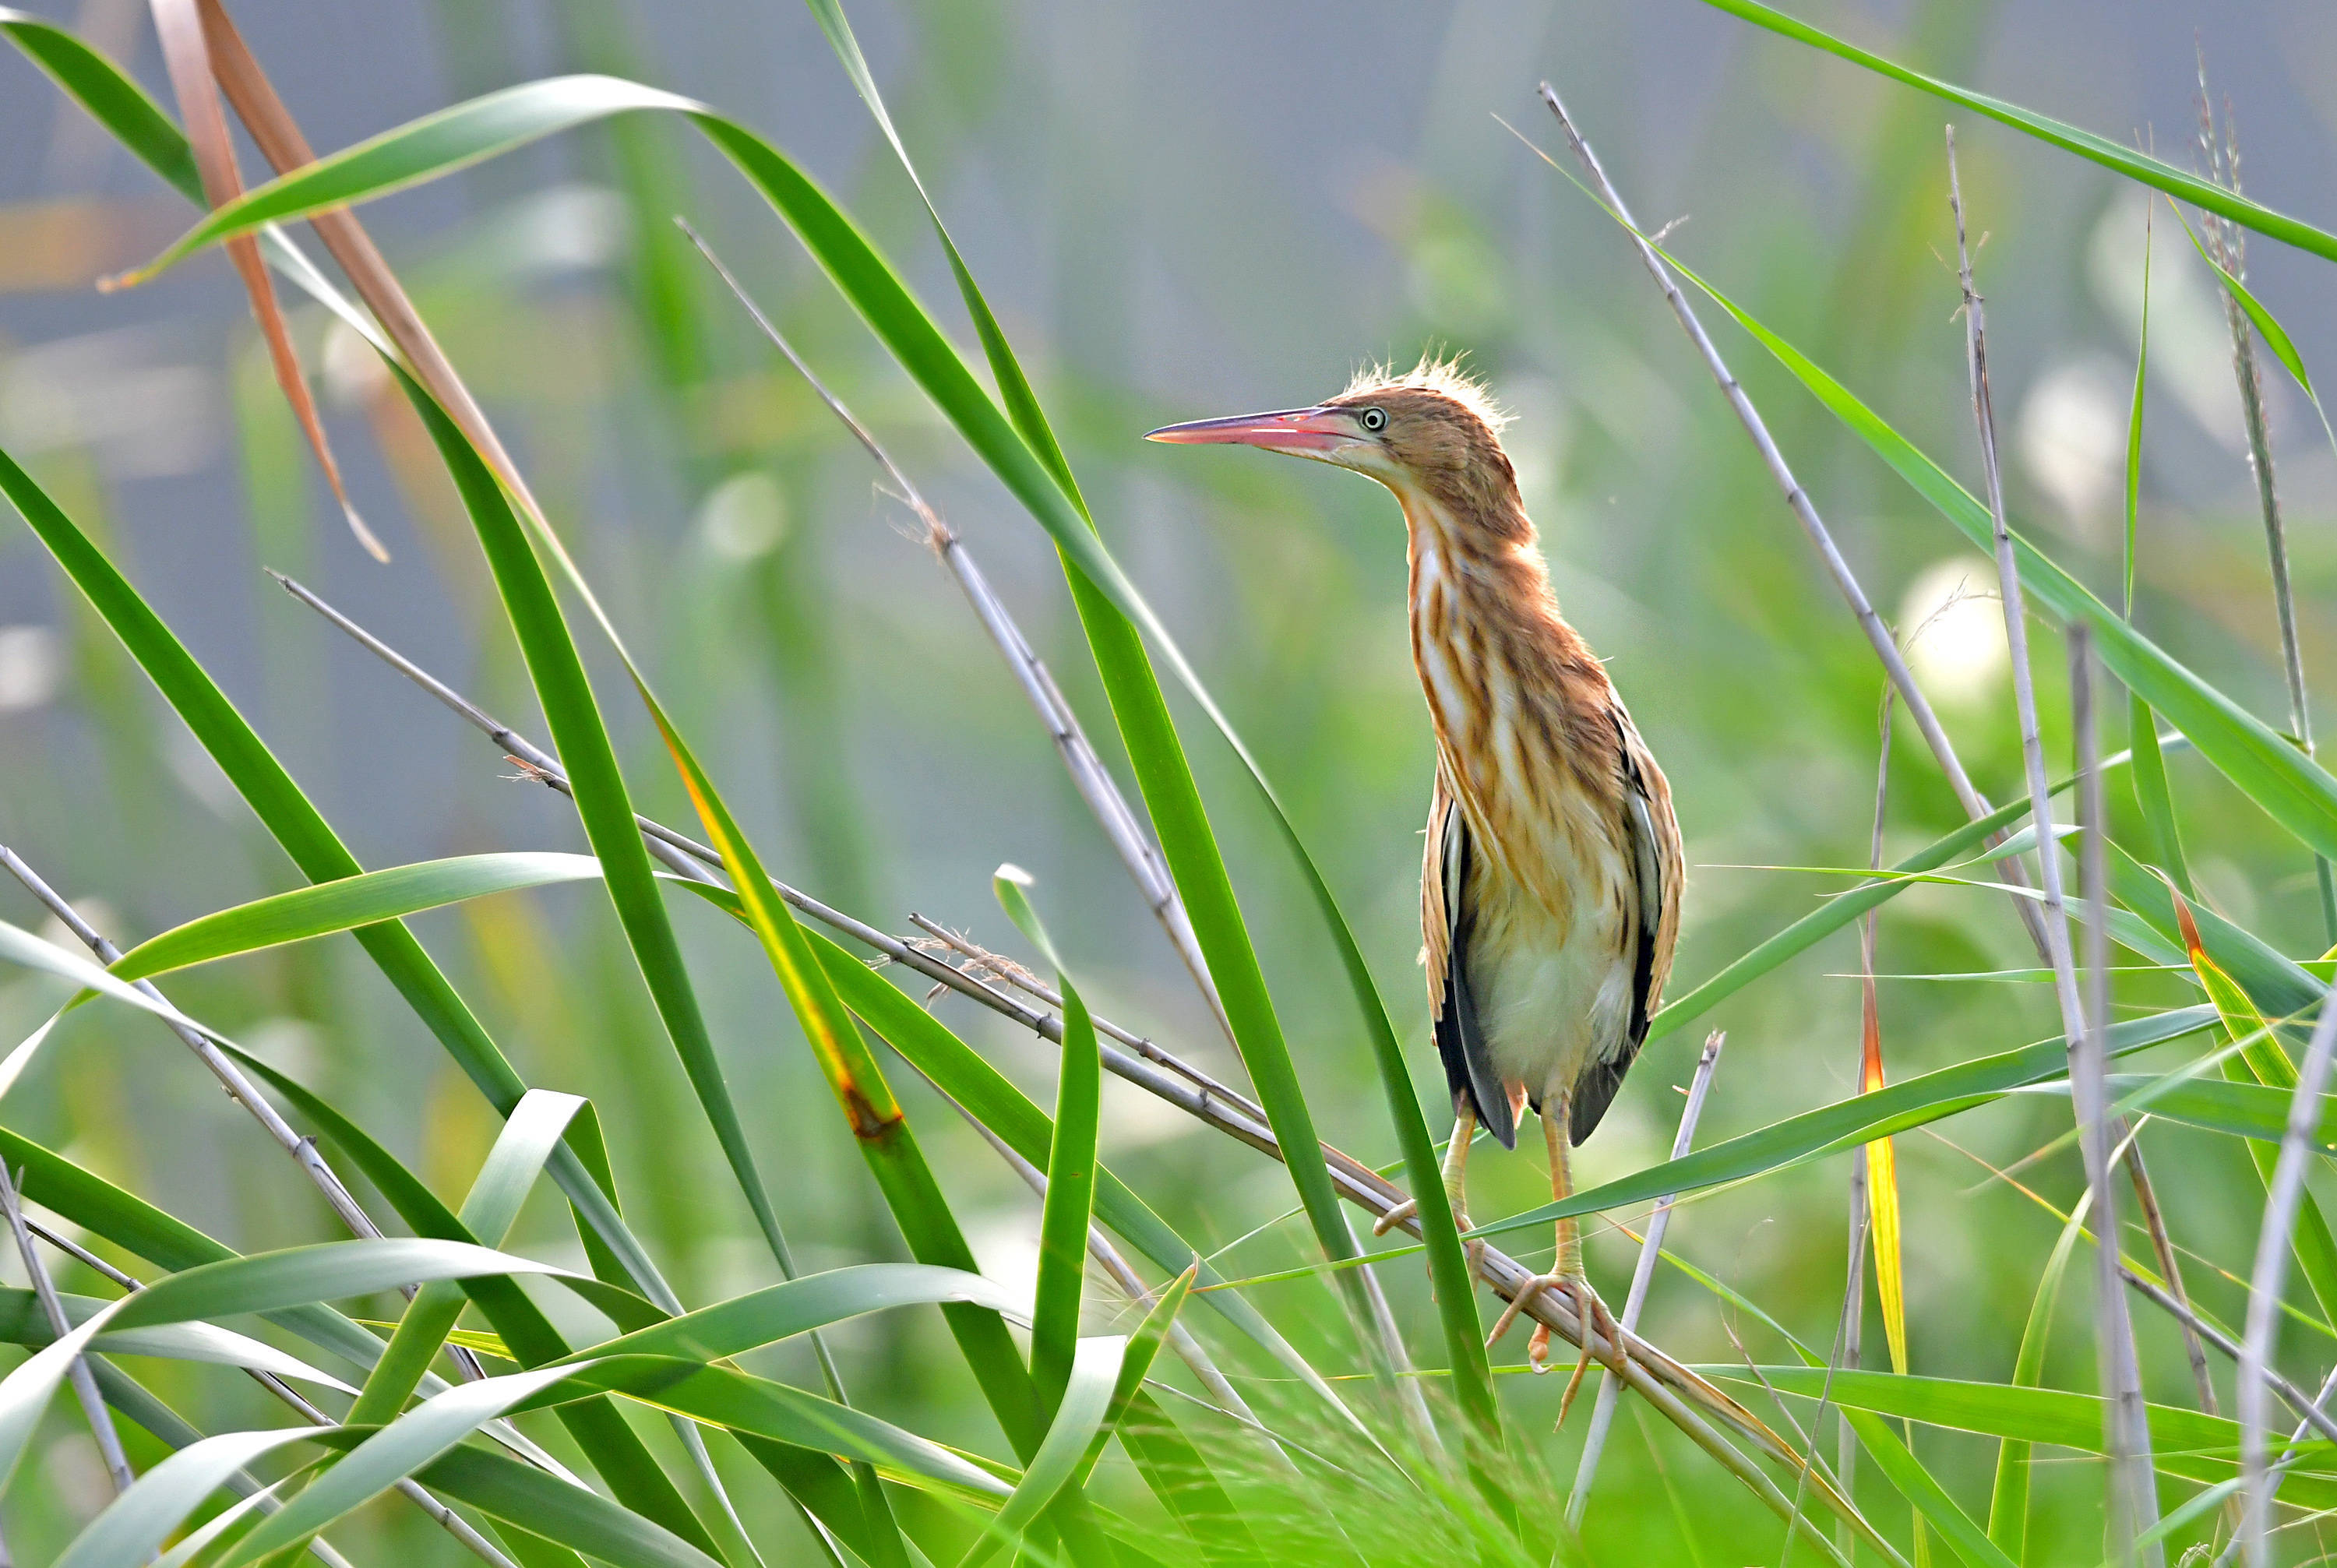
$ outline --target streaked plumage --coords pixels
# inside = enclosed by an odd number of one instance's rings
[[[1431,1014],[1459,1118],[1446,1173],[1457,1202],[1467,1139],[1478,1121],[1511,1147],[1522,1105],[1540,1111],[1550,1140],[1554,1188],[1565,1195],[1569,1146],[1589,1136],[1613,1100],[1657,1008],[1677,935],[1684,861],[1668,787],[1599,660],[1561,615],[1501,435],[1504,421],[1479,387],[1448,365],[1427,361],[1402,376],[1374,371],[1316,407],[1169,427],[1157,439],[1240,442],[1349,467],[1377,480],[1396,495],[1408,524],[1412,651],[1438,742],[1421,887]],[[1560,1262],[1550,1282],[1587,1290],[1569,1221],[1560,1222]]]

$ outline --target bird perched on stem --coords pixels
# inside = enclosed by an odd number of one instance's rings
[[[1672,962],[1685,868],[1667,784],[1599,660],[1561,614],[1501,434],[1506,421],[1480,386],[1452,363],[1425,358],[1409,373],[1367,372],[1330,400],[1311,407],[1176,425],[1149,433],[1157,442],[1239,444],[1350,468],[1385,485],[1399,501],[1409,529],[1411,646],[1438,741],[1422,886],[1424,954],[1434,1034],[1454,1100],[1455,1123],[1443,1166],[1445,1190],[1464,1229],[1466,1154],[1479,1125],[1512,1149],[1522,1108],[1537,1110],[1547,1139],[1553,1194],[1562,1201],[1572,1191],[1570,1152],[1598,1126],[1641,1045]],[[1577,1220],[1558,1220],[1555,1265],[1509,1305],[1487,1343],[1495,1342],[1540,1289],[1568,1294],[1586,1331],[1569,1402],[1587,1364],[1591,1326],[1618,1348],[1623,1341],[1583,1272]],[[1546,1371],[1550,1329],[1537,1324],[1528,1358]]]

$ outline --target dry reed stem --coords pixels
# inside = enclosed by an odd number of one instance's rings
[[[2337,1002],[2325,996],[2296,1084],[2276,1166],[2269,1187],[2253,1269],[2236,1394],[2246,1505],[2243,1533],[2251,1565],[2265,1563],[2272,1498],[2266,1475],[2266,1396],[2269,1366],[2277,1338],[2280,1302],[2309,1162],[2315,1152],[2322,1104],[2337,1044]]]
[[[1611,1368],[1602,1364],[1591,1416],[1573,1485],[1565,1507],[1568,1528],[1579,1530],[1619,1398],[1619,1386]],[[1649,1289],[1677,1194],[1659,1197],[1648,1220],[1618,1324],[1625,1333],[1634,1332]],[[1726,1039],[1725,1031],[1709,1033],[1693,1073],[1669,1157],[1677,1161],[1689,1152]]]
[[[1806,1460],[1744,1406],[1679,1361],[1626,1330],[1627,1383],[1785,1519],[1792,1514],[1789,1501],[1757,1466],[1713,1429],[1698,1410],[1712,1413],[1765,1456],[1798,1474],[1809,1468]],[[1033,1008],[900,939],[773,878],[772,887],[792,907],[1060,1045],[1063,1034],[1060,1017]],[[487,735],[533,779],[563,795],[569,792],[565,774],[550,753],[501,722],[299,583],[272,572],[279,584]],[[1234,1095],[1200,1087],[1181,1062],[1174,1072],[1120,1047],[1099,1042],[1105,1068],[1228,1136],[1279,1161],[1282,1152],[1262,1112]],[[1339,1195],[1376,1220],[1404,1203],[1405,1192],[1368,1166],[1325,1142],[1322,1152]],[[636,817],[653,854],[685,877],[718,885],[719,852],[644,816]],[[1588,1336],[1593,1357],[1609,1363],[1616,1350],[1596,1328],[1579,1324],[1566,1298],[1537,1289],[1524,1313],[1579,1348]],[[1479,1275],[1504,1303],[1514,1300],[1536,1278],[1534,1271],[1487,1243],[1479,1258]],[[1854,1516],[1854,1510],[1821,1479],[1827,1507],[1839,1515]],[[1814,1543],[1836,1562],[1843,1559],[1831,1542],[1817,1534]],[[1417,1221],[1398,1222],[1417,1240]],[[1867,1535],[1870,1546],[1887,1551],[1878,1536]],[[1174,1060],[1154,1044],[1157,1057]]]
[[[0,1161],[0,1214],[4,1214],[36,1297],[54,1336],[62,1340],[72,1331],[53,1283],[38,1254],[23,1213],[16,1180],[4,1161]],[[75,1355],[67,1374],[118,1497],[136,1484],[110,1412],[99,1391],[85,1356]]]
[[[2106,1435],[2111,1461],[2113,1529],[2121,1560],[2132,1560],[2134,1540],[2157,1521],[2150,1445],[2131,1323],[2117,1272],[2115,1191],[2109,1181],[2109,1126],[2102,1039],[2092,1031],[2078,989],[2051,816],[2051,796],[2040,737],[2021,585],[2005,511],[1987,358],[1984,302],[1974,285],[1955,154],[1953,126],[1946,132],[1950,200],[1956,232],[1968,366],[1987,503],[1990,509],[2024,766],[2039,845],[2038,857],[2047,946],[2069,1049],[2072,1092],[2087,1175],[2097,1222],[2112,1244],[2097,1249],[2097,1333],[2102,1387],[2111,1392]],[[2163,1548],[2154,1542],[2146,1551],[2147,1562],[2164,1563]]]

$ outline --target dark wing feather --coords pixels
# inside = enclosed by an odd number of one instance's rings
[[[1506,1148],[1515,1148],[1515,1109],[1500,1083],[1484,1041],[1468,972],[1467,957],[1472,924],[1466,896],[1472,852],[1465,816],[1439,783],[1432,806],[1423,877],[1423,912],[1436,1042],[1457,1110],[1465,1102],[1473,1107],[1478,1122]]]
[[[1612,710],[1618,732],[1622,826],[1630,848],[1637,887],[1632,1009],[1626,1037],[1614,1054],[1586,1067],[1571,1093],[1569,1136],[1578,1145],[1590,1134],[1609,1107],[1643,1044],[1669,968],[1676,940],[1683,858],[1667,784],[1618,701]]]

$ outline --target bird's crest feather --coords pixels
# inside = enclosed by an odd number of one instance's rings
[[[1410,370],[1398,372],[1392,363],[1377,363],[1358,371],[1340,395],[1341,400],[1393,388],[1425,390],[1449,397],[1474,415],[1498,436],[1511,422],[1511,416],[1499,405],[1482,381],[1464,367],[1464,356],[1426,352]]]

